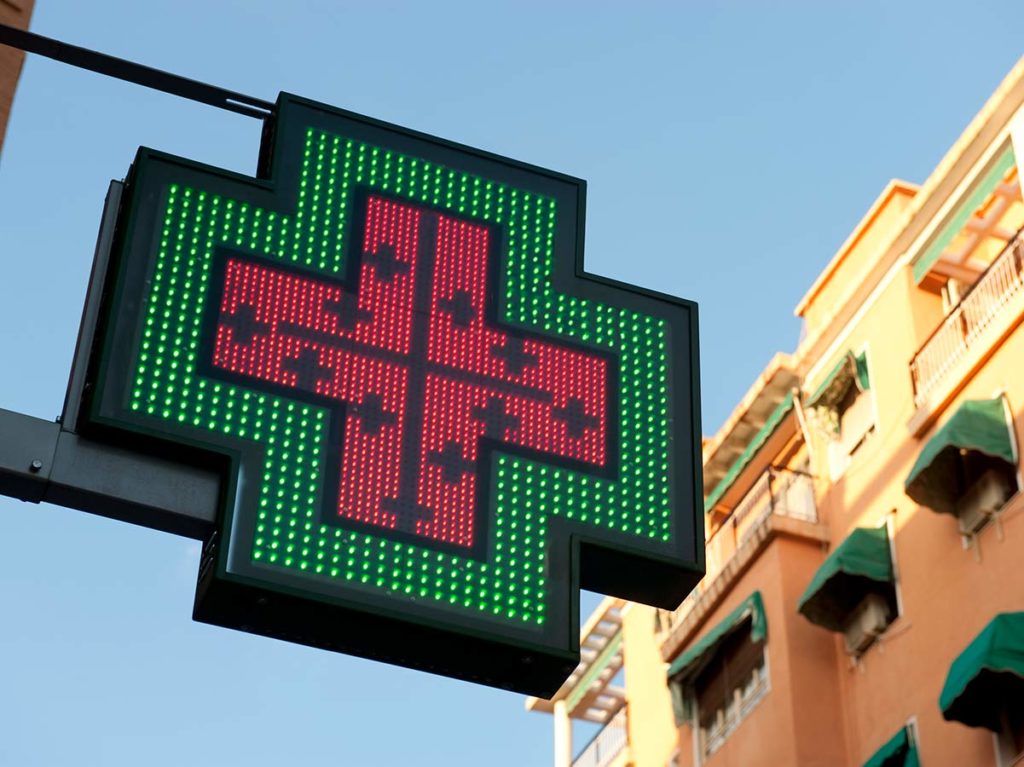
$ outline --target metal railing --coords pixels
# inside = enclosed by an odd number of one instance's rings
[[[714,722],[707,728],[702,728],[700,736],[704,757],[707,758],[720,748],[728,738],[750,714],[768,692],[767,676],[762,667],[756,670],[748,685],[741,690],[736,690],[732,701],[719,714]]]
[[[773,500],[772,487],[773,473],[770,469],[762,474],[747,493],[734,508],[731,517],[731,523],[738,527],[740,523],[749,518],[759,518],[773,506]]]
[[[573,761],[573,767],[607,767],[625,748],[628,744],[625,709],[623,708],[610,720],[603,727]]]
[[[818,518],[812,477],[806,473],[769,467],[755,482],[749,491],[735,506],[729,518],[706,544],[707,573],[704,578],[672,613],[661,613],[663,630],[671,633],[685,618],[693,608],[706,588],[727,565],[738,549],[748,542],[761,529],[768,517],[779,516],[817,523]]]
[[[965,356],[970,345],[989,327],[1005,305],[1024,285],[1024,236],[1018,232],[911,359],[910,368],[914,391],[915,405],[920,406],[952,367]]]
[[[769,468],[736,507],[731,520],[736,533],[736,546],[741,546],[758,530],[765,519],[773,515],[789,517],[811,522],[817,522],[817,512],[812,479],[808,474]]]

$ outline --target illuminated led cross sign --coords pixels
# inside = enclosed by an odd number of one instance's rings
[[[587,275],[582,272],[584,185],[582,181],[283,94],[265,136],[257,179],[141,149],[129,174],[109,273],[88,418],[93,428],[134,446],[222,462],[225,488],[221,518],[204,548],[194,613],[195,619],[540,695],[552,694],[577,664],[580,587],[672,608],[686,595],[703,570],[695,305]],[[621,226],[638,231],[658,221],[622,219]],[[672,242],[659,258],[675,258]]]

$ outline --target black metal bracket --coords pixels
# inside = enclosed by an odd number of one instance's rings
[[[35,503],[47,502],[203,541],[212,532],[221,499],[221,474],[213,469],[184,464],[157,455],[130,451],[90,439],[78,433],[78,421],[95,317],[98,312],[121,194],[122,184],[111,181],[105,205],[63,413],[57,423],[0,408],[0,494]]]
[[[96,442],[76,433],[85,370],[92,338],[79,337],[62,418],[56,423],[0,408],[0,494],[36,503],[44,501],[192,538],[205,539],[213,528],[220,502],[221,480],[218,472]],[[266,101],[6,25],[0,24],[0,44],[239,114],[263,120],[273,115],[275,105]],[[112,242],[112,233],[120,198],[121,185],[114,181],[108,194],[81,328],[89,328],[98,309],[103,277]]]
[[[62,417],[56,423],[0,408],[0,494],[36,503],[44,501],[168,532],[202,540],[212,531],[220,503],[221,476],[211,469],[187,465],[153,455],[128,451],[78,435],[77,424],[92,337],[79,337]],[[263,120],[274,115],[273,103],[6,25],[0,24],[0,44],[239,114]],[[121,184],[113,181],[107,198],[81,328],[91,328],[98,309],[120,197]]]
[[[203,541],[213,529],[220,500],[220,478],[217,472],[99,443],[63,429],[60,424],[0,408],[0,494],[35,503],[47,502]]]
[[[259,119],[270,117],[274,111],[273,103],[164,71],[6,25],[0,23],[0,44],[39,55],[77,67],[236,113]]]

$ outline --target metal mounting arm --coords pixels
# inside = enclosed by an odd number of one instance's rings
[[[203,540],[213,529],[221,493],[219,473],[211,468],[202,468],[135,451],[128,451],[78,435],[78,418],[88,361],[93,342],[92,332],[103,291],[103,281],[109,259],[122,185],[114,180],[107,195],[63,413],[57,423],[0,408],[0,494],[31,502],[48,502],[171,533]]]
[[[62,429],[60,424],[0,408],[0,494],[35,503],[48,502],[191,538],[204,539],[213,528],[220,495],[220,478],[215,472],[94,442]]]
[[[0,23],[0,45],[5,45],[46,57],[77,67],[248,116],[263,119],[273,114],[274,104],[263,100],[133,62],[6,25]]]

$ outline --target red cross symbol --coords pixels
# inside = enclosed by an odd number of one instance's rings
[[[498,325],[489,273],[497,244],[494,229],[442,213],[371,194],[365,197],[364,216],[352,239],[362,247],[354,254],[352,278],[348,282],[319,279],[234,254],[226,258],[217,327],[212,349],[212,367],[252,384],[253,379],[300,392],[338,409],[337,464],[324,467],[327,473],[337,472],[337,498],[329,502],[336,521],[349,520],[460,547],[472,547],[477,539],[476,507],[487,492],[488,477],[481,471],[483,450],[495,446],[600,469],[608,465],[609,358],[592,351]]]

